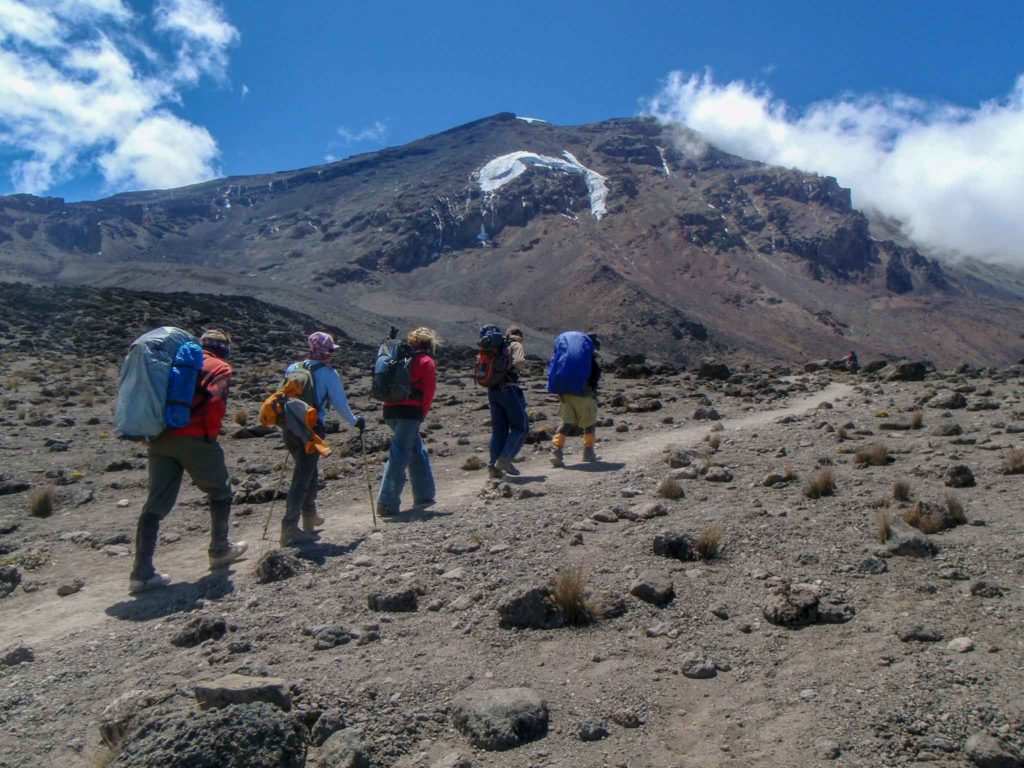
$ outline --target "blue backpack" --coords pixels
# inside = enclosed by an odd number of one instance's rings
[[[551,359],[547,367],[548,393],[582,395],[588,386],[594,352],[594,343],[586,333],[571,331],[562,333],[556,338]]]
[[[175,429],[187,426],[190,421],[200,372],[204,362],[203,350],[199,344],[193,341],[187,341],[178,348],[170,368],[165,409],[165,420],[168,428]]]

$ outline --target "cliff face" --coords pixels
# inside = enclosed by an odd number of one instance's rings
[[[1007,360],[1018,355],[1016,331],[1024,328],[1017,301],[976,294],[959,282],[957,270],[944,267],[904,242],[873,238],[865,215],[851,207],[850,194],[832,179],[754,163],[709,148],[693,153],[676,133],[648,119],[625,119],[564,128],[501,114],[405,145],[315,168],[210,182],[176,190],[133,193],[81,204],[17,194],[0,199],[0,277],[248,294],[304,309],[365,336],[388,321],[430,321],[465,342],[480,321],[514,319],[544,337],[568,326],[600,328],[613,348],[652,348],[658,357],[682,361],[710,351],[727,350],[773,360],[818,357],[852,345],[869,352]],[[989,327],[996,308],[1009,322],[1002,335],[973,352],[966,339]],[[966,329],[965,343],[940,347],[933,332],[936,323]]]

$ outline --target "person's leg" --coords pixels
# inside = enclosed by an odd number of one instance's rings
[[[579,409],[581,419],[580,424],[584,429],[583,444],[584,447],[583,456],[584,461],[592,462],[597,460],[596,449],[596,433],[597,411],[596,399],[593,397],[587,397],[581,405]]]
[[[525,396],[521,388],[512,386],[506,388],[504,396],[508,427],[508,435],[500,457],[505,464],[501,468],[507,471],[512,461],[522,448],[525,442],[529,429],[529,420],[526,407]]]
[[[161,520],[167,516],[173,507],[178,495],[184,467],[175,459],[163,452],[164,442],[174,438],[165,438],[150,443],[148,463],[149,485],[148,496],[137,524],[133,570],[130,576],[131,580],[144,582],[156,574],[153,562]]]
[[[245,552],[245,545],[243,541],[233,546],[229,539],[230,515],[233,495],[223,449],[217,441],[208,442],[200,438],[182,438],[176,450],[176,457],[188,473],[198,489],[207,494],[210,507],[211,531],[208,553],[213,567],[225,565],[240,557]]]
[[[312,467],[309,473],[309,477],[302,506],[302,524],[303,530],[310,532],[324,523],[324,519],[318,515],[317,506],[317,497],[319,489],[319,467],[320,453],[315,453],[309,456],[312,461]]]
[[[551,464],[555,467],[564,467],[564,448],[568,431],[576,422],[576,414],[572,404],[571,395],[559,395],[559,415],[560,423],[552,441]]]
[[[284,441],[294,465],[291,483],[287,494],[285,514],[282,520],[282,536],[286,532],[293,532],[297,530],[305,503],[311,477],[315,478],[317,463],[314,458],[305,452],[305,447],[301,439],[289,432],[284,432]]]
[[[415,503],[419,504],[433,501],[436,494],[436,487],[430,464],[428,452],[419,435],[419,426],[418,421],[415,425],[414,437],[410,453],[408,470]]]
[[[415,440],[418,436],[419,421],[410,419],[389,419],[385,421],[392,430],[392,437],[388,457],[377,498],[378,513],[384,516],[396,514],[400,511],[400,497],[405,484],[406,472]]]
[[[502,395],[502,388],[490,388],[487,393],[491,420],[491,435],[489,447],[489,457],[488,470],[493,469],[496,463],[501,456],[509,433],[509,425],[505,410],[505,405]]]

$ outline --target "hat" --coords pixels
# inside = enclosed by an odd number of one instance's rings
[[[332,336],[324,332],[315,332],[307,338],[311,359],[323,361],[327,359],[337,347],[337,345]]]
[[[213,354],[224,359],[229,359],[232,341],[230,334],[226,331],[218,329],[210,329],[205,331],[200,338],[200,344],[204,350],[208,350]]]

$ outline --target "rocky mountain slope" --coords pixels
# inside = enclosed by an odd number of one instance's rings
[[[369,400],[363,349],[345,340],[341,366],[354,410],[368,417],[367,461],[347,428],[327,436],[336,453],[324,461],[319,508],[328,520],[317,543],[284,557],[261,537],[269,514],[272,539],[282,508],[272,502],[284,454],[278,434],[253,428],[254,411],[315,320],[249,299],[9,286],[0,288],[0,351],[6,369],[0,423],[0,766],[298,768],[542,768],[732,766],[1022,766],[1024,666],[1020,501],[1024,492],[1024,367],[926,371],[907,365],[873,375],[708,366],[689,374],[669,369],[628,379],[609,375],[602,391],[597,463],[581,464],[579,438],[570,439],[566,469],[551,469],[545,452],[558,405],[544,393],[541,360],[533,363],[524,381],[533,429],[516,477],[491,483],[480,470],[489,435],[484,397],[457,356],[441,362],[437,405],[423,429],[438,483],[437,504],[371,525],[365,473],[377,484],[388,433]],[[124,338],[171,320],[190,328],[231,323],[239,341],[228,421],[221,439],[236,492],[232,537],[250,540],[252,557],[216,574],[206,571],[207,509],[189,482],[162,528],[156,563],[174,579],[168,589],[134,598],[126,594],[133,526],[147,489],[144,450],[112,438],[110,420]]]
[[[853,346],[865,354],[925,356],[939,363],[1009,361],[1019,358],[1024,321],[1019,291],[1001,289],[1001,273],[940,265],[900,239],[877,234],[835,180],[747,161],[701,144],[700,137],[644,119],[623,119],[582,126],[559,126],[500,114],[404,145],[313,168],[215,181],[175,190],[130,193],[83,204],[21,195],[0,198],[0,276],[21,279],[249,295],[303,311],[344,328],[357,338],[373,340],[389,322],[435,324],[450,338],[467,343],[481,321],[517,322],[544,341],[567,327],[597,329],[617,350],[643,350],[656,359],[685,362],[712,351],[729,351],[751,360],[794,360],[843,354]]]

